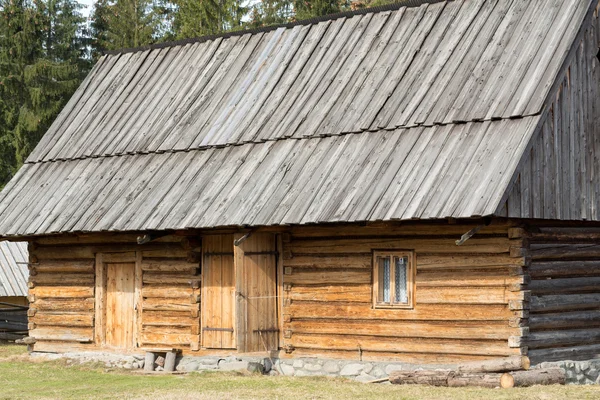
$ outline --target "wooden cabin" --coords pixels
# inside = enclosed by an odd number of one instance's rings
[[[28,292],[28,277],[29,273],[27,265],[29,261],[27,249],[27,243],[23,242],[19,243],[0,241],[0,340],[11,340],[21,338],[27,334],[28,325],[27,318],[27,314],[28,302],[27,298]]]
[[[434,363],[449,363],[526,354],[534,361],[595,358],[600,352],[600,81],[598,0],[455,0],[399,4],[281,26],[117,52],[103,56],[0,197],[0,238],[30,242],[30,335],[36,339],[35,352],[98,350],[128,353],[175,347],[187,355],[260,354]]]

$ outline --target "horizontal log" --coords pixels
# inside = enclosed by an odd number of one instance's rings
[[[29,335],[37,340],[60,341],[89,342],[93,342],[93,328],[56,327],[38,327],[30,331],[29,330]]]
[[[95,270],[95,260],[42,260],[34,267],[38,274],[45,273],[71,273],[94,274]]]
[[[142,330],[142,334],[159,335],[183,335],[192,334],[192,330],[191,326],[169,326],[165,325],[161,326],[152,325],[143,325]]]
[[[174,272],[192,275],[195,275],[197,269],[200,265],[193,263],[188,263],[183,260],[170,260],[152,261],[144,260],[141,265],[142,271],[147,272]]]
[[[447,224],[433,223],[429,224],[423,221],[417,223],[409,222],[385,222],[363,226],[350,225],[346,226],[303,226],[291,227],[289,231],[293,241],[303,238],[326,237],[365,236],[383,237],[404,235],[408,237],[417,235],[430,236],[432,235],[450,237],[456,240],[455,236],[459,237],[466,232],[481,225],[480,223],[464,224]],[[492,224],[483,227],[478,233],[478,235],[502,235],[507,236],[509,224]]]
[[[502,374],[498,373],[493,373],[485,372],[487,373],[464,372],[453,372],[448,378],[448,387],[473,387],[496,388],[500,387],[500,381]]]
[[[596,244],[531,244],[530,251],[531,260],[550,260],[573,259],[596,259],[600,258],[600,245]]]
[[[189,299],[189,297],[193,292],[192,286],[188,284],[188,286],[175,286],[173,285],[165,287],[166,286],[144,286],[142,289],[142,297],[147,298],[179,299],[181,299],[181,301],[185,301],[185,299]]]
[[[572,360],[576,361],[581,360],[586,360],[595,359],[600,357],[600,344],[594,344],[592,345],[574,346],[570,347],[539,349],[533,349],[529,350],[528,355],[532,362],[536,364],[547,361]]]
[[[573,329],[590,327],[595,326],[600,326],[600,311],[596,310],[590,310],[586,311],[566,312],[546,314],[532,314],[529,319],[529,325],[531,330],[550,329],[564,329],[569,328]]]
[[[415,364],[453,364],[463,362],[489,359],[489,356],[483,355],[461,354],[414,353],[406,352],[397,352],[369,351],[361,350],[362,360],[375,362],[392,361]],[[290,357],[298,358],[305,357],[332,358],[339,359],[356,360],[358,354],[357,349],[347,350],[321,349],[308,349],[300,348],[293,351],[289,356],[281,352],[279,356],[283,358]]]
[[[44,311],[53,312],[90,312],[94,310],[94,298],[84,298],[86,299],[78,298],[51,298],[47,299],[37,299],[30,309],[34,309],[38,312],[46,312]]]
[[[448,378],[455,372],[450,370],[397,370],[399,371],[394,371],[389,374],[389,381],[393,384],[404,385],[411,384],[431,386],[448,387]]]
[[[503,374],[501,378],[501,388],[526,387],[537,385],[552,385],[557,384],[564,385],[566,380],[566,375],[565,370],[558,368],[552,369],[535,369],[527,371],[517,371]]]
[[[328,284],[342,284],[346,283],[357,284],[371,284],[372,269],[361,270],[355,269],[339,269],[335,270],[331,269],[325,270],[316,270],[296,269],[292,268],[292,274],[284,275],[284,283],[289,283],[299,285],[323,283]]]
[[[463,340],[416,338],[400,338],[351,335],[318,335],[294,334],[291,339],[286,340],[295,348],[328,349],[333,348],[343,350],[362,350],[371,351],[435,353],[458,354],[469,354],[493,356],[506,356],[519,354],[518,349],[510,349],[507,345],[505,340]]]
[[[513,284],[524,284],[529,281],[523,276],[510,276],[508,268],[496,269],[489,270],[485,269],[442,271],[438,270],[425,272],[417,270],[416,281],[417,285],[421,287],[430,286],[440,287],[441,286],[452,286],[487,287],[489,286],[494,287],[507,286]]]
[[[286,296],[294,301],[311,301],[328,302],[335,301],[367,303],[372,301],[372,285],[370,284],[362,284],[354,285],[350,284],[342,285],[327,285],[323,284],[318,286],[310,286],[294,285],[288,295]]]
[[[114,233],[104,232],[102,233],[75,234],[39,237],[34,240],[36,244],[45,246],[56,245],[88,245],[119,244],[128,243],[137,246],[137,238],[142,234],[138,233]],[[180,243],[184,239],[180,236],[169,235],[153,240],[153,243]]]
[[[531,296],[530,309],[532,312],[575,311],[579,310],[594,309],[600,308],[600,294],[564,294],[560,295]]]
[[[579,228],[579,231],[554,231],[532,232],[528,235],[530,242],[545,243],[551,242],[562,243],[596,243],[600,242],[600,232],[591,231],[585,228]]]
[[[534,280],[530,283],[528,288],[530,289],[533,295],[555,294],[556,295],[564,293],[564,294],[573,293],[575,294],[580,293],[600,291],[600,277],[581,277],[579,278],[550,279]]]
[[[140,336],[140,341],[142,345],[166,345],[170,347],[178,347],[184,345],[188,345],[194,340],[194,336],[189,334],[163,334],[141,333]]]
[[[284,261],[284,266],[286,266],[297,268],[312,268],[335,269],[343,268],[346,269],[367,269],[372,267],[372,257],[369,255],[360,256],[360,255],[342,255],[321,257],[309,256],[298,256]]]
[[[67,341],[63,342],[59,341],[55,341],[37,340],[33,347],[34,352],[57,353],[77,352],[88,351],[93,351],[99,349],[92,343],[83,343]]]
[[[479,268],[486,269],[498,268],[502,269],[510,267],[523,266],[524,263],[522,258],[513,258],[506,254],[457,254],[453,252],[443,254],[426,254],[418,253],[417,260],[418,271],[427,270],[432,270],[463,269],[475,269]]]
[[[555,331],[551,331],[531,332],[528,337],[523,338],[524,344],[530,348],[528,349],[536,349],[556,347],[578,346],[592,344],[596,344],[600,343],[600,328],[594,329],[567,330]]]
[[[165,273],[156,273],[144,272],[142,280],[144,284],[154,284],[177,285],[186,285],[190,286],[192,281],[196,281],[202,278],[198,275],[171,274]]]
[[[503,372],[524,370],[528,370],[531,364],[529,358],[525,356],[511,356],[513,357],[499,358],[482,361],[466,363],[462,364],[457,367],[457,371],[464,372]]]
[[[417,287],[415,292],[416,296],[416,301],[418,305],[429,304],[507,304],[512,300],[523,300],[521,292],[510,292],[504,287]]]
[[[159,311],[144,311],[142,314],[142,324],[149,326],[177,326],[188,327],[199,323],[199,319],[191,317],[189,312],[186,311],[182,312],[175,312],[171,311],[167,312]]]
[[[178,300],[172,299],[152,298],[148,298],[143,300],[142,307],[143,310],[156,311],[190,311],[194,309],[198,309],[199,305],[190,303],[189,298],[185,299]]]
[[[559,277],[571,277],[594,276],[600,276],[600,262],[596,261],[582,261],[562,260],[564,261],[540,262],[536,262],[532,263],[528,270],[528,272],[532,279],[550,278]]]
[[[38,246],[31,254],[35,256],[40,260],[58,260],[81,259],[95,259],[95,255],[99,253],[116,253],[142,251],[142,256],[150,258],[186,258],[187,253],[179,243],[157,243],[153,242],[144,245],[132,244],[92,244],[84,246],[79,245],[65,246]]]
[[[110,253],[102,254],[102,262],[107,263],[135,263],[137,260],[137,251],[127,251],[129,252]]]
[[[439,239],[406,237],[402,239],[398,238],[358,239],[340,239],[330,238],[326,240],[315,240],[291,241],[289,248],[293,254],[300,254],[304,255],[315,254],[368,253],[375,249],[412,249],[418,253],[459,253],[480,254],[509,253],[510,242],[508,238],[494,237],[489,238],[483,237],[474,237],[460,246],[456,246],[455,242],[456,238]]]
[[[42,286],[46,285],[51,286],[55,285],[64,286],[93,286],[95,282],[95,275],[88,273],[81,274],[81,273],[76,274],[70,273],[42,273],[30,277],[29,281],[36,286]]]
[[[168,245],[161,248],[142,248],[142,259],[149,258],[159,259],[164,258],[180,258],[186,260],[189,252],[178,245]]]
[[[303,302],[295,301],[287,308],[286,313],[292,315],[293,318],[316,319],[326,318],[333,319],[362,319],[399,320],[435,320],[439,321],[454,320],[507,321],[512,317],[518,316],[519,312],[513,312],[505,305],[469,305],[465,304],[457,305],[452,304],[448,305],[419,304],[413,309],[373,309],[372,304]]]
[[[509,336],[522,333],[522,328],[510,328],[507,324],[503,323],[456,321],[445,322],[413,321],[335,320],[294,320],[285,324],[285,330],[290,330],[295,334],[323,334],[346,335],[366,335],[390,337],[435,338],[462,339],[474,339],[507,340]]]
[[[61,326],[84,327],[93,327],[94,323],[94,315],[92,312],[84,313],[47,313],[38,312],[35,316],[30,318],[30,321],[35,323],[38,326]]]
[[[31,290],[29,293],[35,295],[36,298],[90,298],[94,296],[94,287],[90,286],[36,286],[36,288]]]

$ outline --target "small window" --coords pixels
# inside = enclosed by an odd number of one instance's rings
[[[404,251],[400,252],[378,251],[373,252],[373,303],[375,308],[412,308],[414,303],[413,299],[414,289],[414,258],[413,253]]]

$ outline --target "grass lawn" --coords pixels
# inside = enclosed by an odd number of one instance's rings
[[[371,399],[523,399],[531,400],[572,399],[600,399],[600,386],[562,386],[536,387],[510,390],[434,388],[418,386],[405,386],[355,383],[342,379],[274,377],[213,372],[209,373],[167,376],[145,376],[125,371],[107,369],[101,366],[90,365],[82,366],[67,366],[64,361],[30,361],[24,347],[9,345],[0,346],[0,399],[154,399],[158,400],[213,399],[223,400],[228,399],[346,399],[350,398]]]

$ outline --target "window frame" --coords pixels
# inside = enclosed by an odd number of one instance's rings
[[[373,250],[372,259],[372,304],[374,309],[414,309],[415,303],[415,281],[416,276],[415,255],[413,250]],[[395,299],[395,264],[392,259],[395,257],[405,257],[408,259],[407,268],[407,303],[382,303],[378,301],[380,285],[379,284],[379,264],[377,260],[382,257],[390,257],[390,290],[390,299]]]

